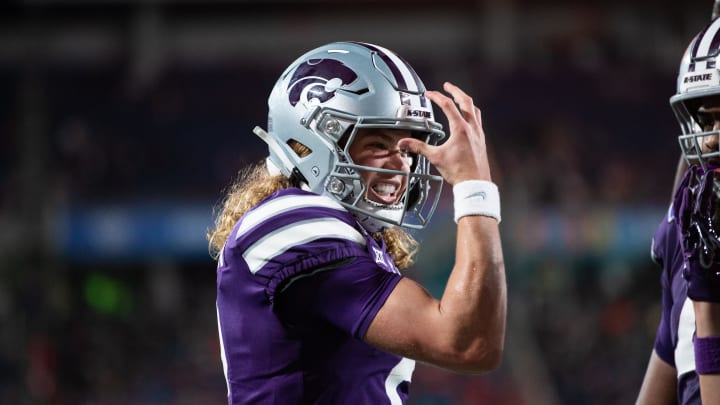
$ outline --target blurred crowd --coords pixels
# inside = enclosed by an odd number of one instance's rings
[[[146,86],[138,88],[128,81],[126,59],[90,66],[44,65],[32,69],[0,63],[0,160],[0,304],[0,404],[191,404],[224,403],[225,393],[216,327],[214,264],[208,255],[180,258],[161,253],[155,257],[126,255],[118,260],[82,260],[58,248],[49,230],[64,210],[127,203],[153,204],[168,209],[190,201],[211,209],[241,166],[261,159],[266,150],[250,131],[256,125],[265,126],[267,94],[283,66],[242,60],[220,65],[169,64]],[[495,179],[499,183],[503,202],[503,234],[510,295],[506,353],[502,369],[483,377],[461,376],[419,364],[411,391],[412,405],[466,404],[626,404],[634,401],[650,353],[660,310],[659,270],[649,260],[650,238],[670,199],[671,183],[679,153],[676,137],[679,130],[667,103],[674,90],[675,67],[629,63],[614,47],[599,55],[572,51],[597,48],[557,41],[550,60],[495,68],[478,56],[462,60],[465,74],[458,84],[469,90],[482,110]],[[450,195],[447,191],[429,230],[416,234],[423,244],[417,266],[409,272],[438,297],[452,264],[453,245]],[[428,60],[411,61],[429,87],[437,88],[446,77],[423,68],[434,65]]]

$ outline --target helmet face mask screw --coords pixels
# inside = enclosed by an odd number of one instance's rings
[[[334,136],[338,135],[341,129],[341,126],[339,122],[335,119],[328,119],[324,124],[324,131],[328,134]]]
[[[328,183],[327,187],[328,191],[334,194],[338,195],[342,194],[345,189],[345,184],[341,180],[336,177],[332,177]]]

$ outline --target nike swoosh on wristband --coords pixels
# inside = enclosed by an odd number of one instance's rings
[[[484,200],[486,199],[486,194],[484,191],[480,191],[469,195],[464,198],[467,199],[471,199],[469,198],[479,197]]]

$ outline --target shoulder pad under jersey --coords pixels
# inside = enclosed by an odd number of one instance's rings
[[[292,262],[307,256],[317,256],[320,252],[333,249],[339,246],[355,246],[365,250],[366,239],[359,229],[353,216],[339,204],[330,198],[296,189],[289,189],[279,191],[245,214],[238,223],[233,235],[234,241],[253,275],[270,263],[282,264]]]

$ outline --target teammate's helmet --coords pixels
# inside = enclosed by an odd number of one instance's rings
[[[387,128],[411,131],[413,137],[435,144],[445,137],[441,125],[435,121],[431,103],[424,95],[425,87],[411,66],[392,51],[373,44],[350,42],[339,42],[325,45],[308,52],[293,62],[284,72],[276,83],[269,98],[268,131],[254,129],[269,145],[268,167],[283,174],[300,185],[316,193],[330,196],[347,208],[368,231],[375,232],[392,225],[423,228],[436,208],[443,179],[430,173],[431,165],[424,156],[414,156],[410,173],[355,165],[348,151],[358,131],[363,128]],[[365,199],[367,187],[359,173],[359,169],[407,176],[407,186],[404,195],[398,205],[383,205]],[[300,143],[309,149],[310,153],[301,156],[291,148],[293,143]]]
[[[720,75],[718,59],[720,55],[720,19],[716,19],[702,30],[691,42],[684,54],[680,66],[677,81],[677,93],[670,98],[670,104],[681,127],[682,133],[679,137],[680,145],[684,156],[689,164],[700,164],[706,171],[710,160],[717,160],[720,155],[720,151],[713,151],[702,153],[700,147],[703,137],[718,135],[718,131],[704,131],[702,123],[697,113],[704,97],[720,95]]]

